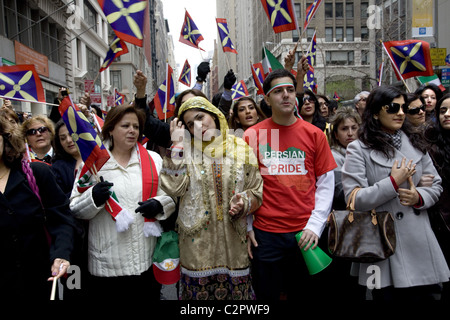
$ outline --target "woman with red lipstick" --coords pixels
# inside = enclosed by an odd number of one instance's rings
[[[241,97],[234,102],[233,110],[232,115],[229,120],[229,128],[235,130],[235,134],[239,134],[238,129],[242,129],[240,137],[246,129],[263,120],[267,118],[266,117],[261,109],[251,97]]]
[[[257,165],[257,160],[252,150],[244,140],[229,133],[225,115],[207,100],[201,97],[193,97],[184,102],[179,110],[178,115],[170,124],[170,128],[173,144],[164,161],[162,176],[162,188],[173,197],[180,197],[178,218],[177,222],[179,237],[181,274],[180,287],[180,300],[255,300],[250,273],[250,264],[246,241],[247,229],[247,216],[253,213],[262,203],[263,181]],[[185,139],[188,130],[190,138]]]
[[[405,122],[406,96],[401,90],[391,85],[374,88],[368,98],[363,116],[359,139],[347,145],[346,157],[342,170],[342,182],[344,191],[347,199],[354,188],[360,187],[355,199],[355,209],[362,211],[389,211],[395,220],[396,246],[395,253],[387,259],[373,263],[352,263],[352,272],[359,277],[359,284],[366,287],[370,284],[372,273],[367,271],[370,266],[376,266],[379,271],[380,278],[372,292],[373,300],[432,300],[436,285],[449,280],[450,271],[435,235],[432,230],[427,210],[437,202],[442,191],[441,180],[426,149],[426,145],[421,135],[411,130],[409,124]],[[419,186],[422,175],[434,175],[431,186]]]
[[[426,120],[426,106],[425,101],[423,97],[412,93],[408,93],[406,101],[407,106],[406,115],[407,121],[409,121],[414,127],[419,128],[425,124]]]
[[[102,129],[102,140],[110,156],[106,163],[99,169],[97,177],[99,181],[92,176],[86,183],[92,182],[92,186],[82,193],[79,189],[80,185],[75,183],[71,197],[71,209],[75,217],[89,222],[88,235],[88,253],[87,266],[90,274],[88,298],[112,301],[125,294],[127,299],[135,298],[147,300],[159,300],[161,286],[155,279],[152,267],[152,256],[157,240],[157,229],[160,220],[166,220],[175,210],[175,204],[172,198],[162,191],[159,173],[162,167],[162,159],[158,153],[145,149],[139,142],[142,138],[145,116],[141,110],[129,105],[119,105],[109,111]],[[117,199],[121,211],[114,217],[109,200],[110,197]],[[128,218],[123,228],[118,228],[118,214],[126,214]],[[77,176],[77,182],[82,171]]]
[[[437,114],[435,114],[435,108],[436,104],[442,97],[442,92],[439,87],[433,84],[426,84],[428,85],[423,85],[416,89],[415,93],[424,99],[425,104],[426,108],[426,120],[429,120],[433,122],[437,122]]]

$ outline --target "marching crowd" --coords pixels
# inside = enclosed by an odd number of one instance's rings
[[[177,95],[175,115],[168,123],[156,119],[145,91],[147,77],[138,70],[134,78],[136,94],[132,103],[114,107],[107,114],[100,135],[110,157],[94,177],[81,171],[83,161],[73,137],[62,119],[37,115],[20,120],[7,102],[1,109],[0,135],[0,299],[48,299],[52,280],[56,277],[64,284],[68,267],[75,265],[81,269],[81,289],[64,289],[64,300],[91,299],[160,299],[161,286],[152,269],[153,255],[158,237],[162,232],[177,231],[180,269],[175,288],[180,300],[287,300],[321,298],[364,300],[448,300],[450,241],[449,201],[450,167],[450,94],[433,85],[422,86],[413,93],[407,93],[394,86],[383,86],[357,94],[352,107],[339,107],[336,101],[302,88],[307,63],[304,58],[299,61],[297,77],[290,72],[294,60],[288,57],[284,68],[272,71],[263,83],[264,98],[257,104],[250,96],[231,101],[231,87],[237,79],[231,69],[224,78],[224,91],[209,101],[200,89],[210,70],[207,62],[199,66],[196,86]],[[386,260],[373,263],[354,263],[336,258],[328,268],[316,275],[309,275],[300,250],[327,246],[327,219],[331,210],[344,210],[354,187],[361,187],[355,199],[356,210],[388,210],[394,217],[397,243],[395,253]],[[368,291],[369,265],[380,267],[379,287]],[[89,120],[92,116],[87,93],[79,104]],[[110,201],[115,196],[125,217],[115,215]],[[145,147],[140,142],[143,136],[149,139]],[[303,230],[299,242],[294,236]]]

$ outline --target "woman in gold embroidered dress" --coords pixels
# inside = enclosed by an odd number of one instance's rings
[[[261,205],[263,182],[257,166],[257,160],[252,150],[242,139],[229,134],[227,122],[224,115],[206,99],[198,96],[184,102],[178,113],[179,118],[172,119],[170,128],[173,145],[164,160],[161,178],[163,189],[170,195],[180,197],[179,215],[177,222],[179,235],[181,275],[180,286],[180,299],[185,300],[249,300],[254,299],[254,293],[251,285],[250,268],[246,241],[247,217]],[[178,139],[185,136],[185,127],[189,132],[191,139]]]

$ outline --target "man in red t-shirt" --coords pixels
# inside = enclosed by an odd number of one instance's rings
[[[253,261],[253,280],[257,299],[278,299],[283,291],[290,299],[298,295],[299,291],[304,293],[306,289],[303,285],[309,280],[297,268],[304,268],[299,247],[306,249],[316,247],[331,209],[334,190],[334,169],[336,165],[325,135],[322,131],[313,125],[296,117],[294,113],[296,102],[296,79],[284,68],[270,73],[264,82],[265,102],[272,108],[272,118],[267,119],[246,130],[244,138],[256,153],[264,183],[262,206],[254,213],[253,232],[249,233],[253,246],[250,250]],[[304,231],[298,244],[294,235],[300,231]],[[303,289],[298,288],[301,284]]]

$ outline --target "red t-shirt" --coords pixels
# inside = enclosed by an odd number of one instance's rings
[[[245,131],[244,138],[253,149],[258,157],[260,171],[264,181],[262,206],[254,214],[254,226],[259,229],[270,232],[281,233],[302,230],[306,225],[315,206],[315,199],[316,181],[318,177],[337,167],[324,133],[317,127],[303,120],[298,119],[295,123],[289,126],[278,125],[269,118],[253,126]]]

